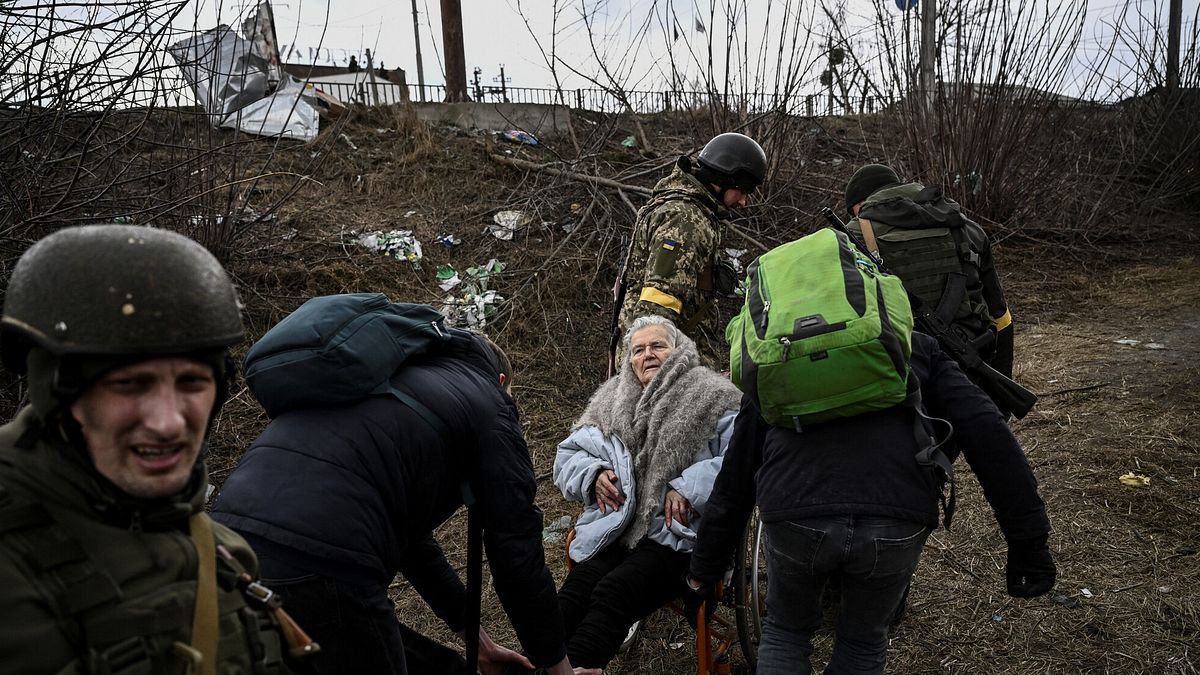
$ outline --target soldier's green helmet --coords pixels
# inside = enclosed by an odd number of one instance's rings
[[[170,355],[198,355],[220,372],[227,348],[241,341],[244,334],[236,290],[216,257],[195,241],[174,232],[147,227],[120,225],[89,225],[62,229],[36,242],[21,256],[10,278],[0,319],[0,354],[6,367],[20,374],[29,371],[31,399],[40,414],[45,414],[47,393],[61,406],[104,371],[124,361]],[[70,378],[74,385],[63,390],[62,364],[71,364],[77,372]]]
[[[734,132],[726,132],[718,135],[710,140],[700,152],[698,159],[700,165],[721,176],[724,180],[717,182],[724,188],[735,188],[748,192],[764,182],[767,171],[767,159],[764,151],[756,141],[745,135]]]

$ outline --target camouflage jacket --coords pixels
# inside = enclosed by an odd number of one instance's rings
[[[698,334],[719,335],[715,327],[701,324],[714,321],[712,282],[716,256],[725,221],[730,214],[713,193],[689,172],[690,164],[686,158],[681,158],[671,173],[656,184],[650,201],[639,210],[624,272],[625,296],[619,320],[622,335],[637,316],[656,314],[668,318],[699,343]]]
[[[29,432],[39,422],[28,407],[0,430],[0,608],[0,674],[82,673],[180,675],[201,670],[191,662],[200,652],[190,651],[198,570],[197,549],[189,533],[189,518],[202,509],[207,480],[201,464],[185,492],[176,498],[150,502],[113,494],[73,447]],[[256,571],[256,558],[244,540],[226,527],[212,523],[214,542],[236,557],[236,567],[216,562],[218,655],[215,672],[222,675],[287,673],[279,636],[265,612],[251,609],[235,581],[236,570]]]

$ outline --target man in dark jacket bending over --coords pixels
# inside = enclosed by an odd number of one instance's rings
[[[926,444],[915,432],[916,409],[904,405],[805,427],[802,434],[765,423],[751,398],[745,395],[721,471],[716,480],[691,559],[689,581],[700,599],[725,571],[756,501],[769,543],[767,609],[758,656],[758,675],[811,672],[812,637],[822,621],[821,591],[835,577],[841,582],[841,605],[832,657],[826,673],[879,673],[883,670],[889,624],[914,571],[926,537],[938,524],[938,505],[942,484],[936,469],[915,457]],[[1057,572],[1047,545],[1049,524],[1035,479],[1019,445],[995,405],[926,334],[913,333],[911,369],[920,384],[924,411],[953,425],[955,439],[977,477],[1008,544],[1007,589],[1013,597],[1035,597],[1052,588]],[[931,431],[945,436],[945,423],[935,422]]]
[[[548,668],[550,673],[570,673],[553,580],[545,564],[541,541],[542,513],[534,504],[535,482],[531,461],[507,387],[511,369],[503,353],[484,338],[453,330],[450,345],[435,356],[407,362],[391,377],[394,387],[416,399],[445,423],[442,432],[393,396],[379,394],[345,406],[287,412],[274,419],[225,482],[213,510],[213,518],[242,533],[260,555],[262,573],[285,598],[289,609],[322,646],[321,673],[406,673],[401,630],[386,590],[397,572],[403,574],[441,620],[461,635],[468,601],[466,590],[431,533],[463,504],[460,486],[466,461],[477,457],[479,475],[473,489],[483,505],[484,542],[495,588],[529,659],[493,643],[481,628],[479,666],[484,675],[500,672],[507,664]]]

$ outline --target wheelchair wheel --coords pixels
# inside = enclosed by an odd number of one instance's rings
[[[765,532],[756,508],[747,524],[735,561],[733,582],[735,617],[740,645],[744,656],[752,671],[757,666],[757,651],[762,632],[762,624],[766,614],[767,567]]]

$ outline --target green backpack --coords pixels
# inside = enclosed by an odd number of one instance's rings
[[[908,396],[913,316],[901,279],[878,271],[877,266],[851,243],[845,234],[826,228],[760,255],[748,268],[746,300],[741,311],[730,321],[725,334],[729,343],[732,382],[756,400],[763,418],[772,425],[800,429],[806,425],[891,407],[905,401]]]

